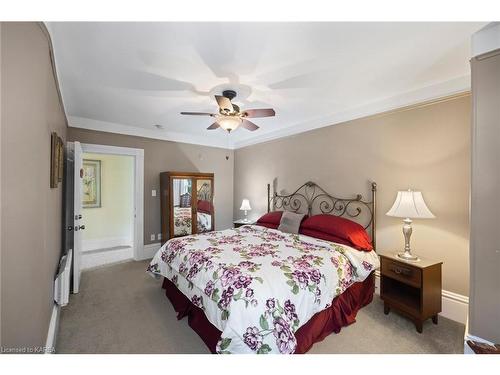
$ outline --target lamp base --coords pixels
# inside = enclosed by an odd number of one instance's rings
[[[398,258],[411,262],[417,262],[421,260],[418,258],[419,257],[408,252],[397,253]]]

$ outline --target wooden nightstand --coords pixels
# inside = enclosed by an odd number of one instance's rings
[[[438,324],[438,315],[441,311],[442,286],[441,285],[441,268],[442,262],[434,261],[428,259],[422,258],[417,262],[409,262],[398,258],[396,254],[380,255],[381,261],[380,295],[384,303],[384,312],[386,315],[393,309],[410,318],[415,324],[417,331],[421,334],[423,323],[426,319],[431,318],[434,324]]]
[[[253,225],[257,222],[253,220],[250,220],[246,222],[242,220],[236,220],[233,222],[233,226],[234,228],[238,228],[244,225]]]

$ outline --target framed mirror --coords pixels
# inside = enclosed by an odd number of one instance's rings
[[[176,237],[207,232],[215,230],[215,210],[213,201],[214,197],[214,173],[186,172],[162,172],[160,175],[160,192],[162,243],[171,238]]]

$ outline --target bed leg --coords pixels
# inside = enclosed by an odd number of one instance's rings
[[[390,311],[390,307],[384,302],[384,314],[387,315],[388,315]]]

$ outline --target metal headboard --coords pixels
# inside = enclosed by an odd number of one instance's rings
[[[203,183],[201,187],[198,189],[197,194],[197,199],[200,200],[211,200],[211,188],[209,184],[207,183]]]
[[[276,192],[271,196],[271,188],[270,184],[267,185],[268,201],[267,211],[276,210],[284,210],[311,215],[323,213],[346,218],[354,219],[366,229],[370,229],[374,249],[376,249],[376,198],[377,184],[371,181],[371,201],[364,201],[361,194],[357,194],[354,198],[338,198],[328,193],[314,182],[308,181],[290,194],[281,195]]]

